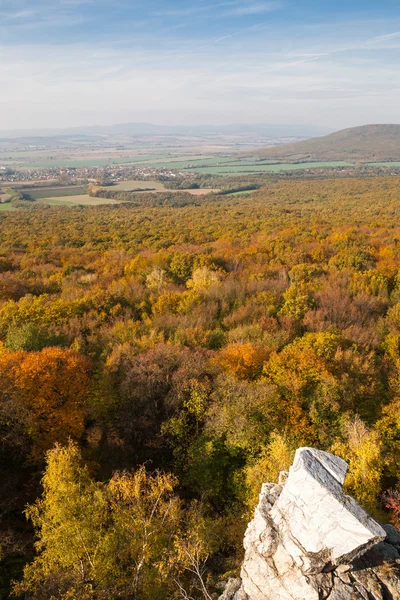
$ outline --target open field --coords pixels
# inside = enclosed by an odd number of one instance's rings
[[[156,192],[171,192],[163,183],[155,180],[146,180],[142,181],[134,180],[122,181],[117,184],[106,188],[112,191],[124,191],[131,192],[131,191],[147,189]],[[181,192],[186,192],[194,196],[205,195],[209,193],[215,193],[220,190],[213,188],[199,188],[197,189],[173,190],[174,193]]]
[[[311,169],[322,168],[329,168],[348,167],[355,166],[351,163],[336,161],[332,162],[297,163],[267,164],[252,164],[244,163],[241,167],[236,161],[235,165],[231,165],[208,167],[195,167],[193,170],[198,173],[213,174],[213,175],[222,174],[226,175],[231,173],[237,175],[241,174],[254,173],[276,172]]]
[[[310,168],[309,163],[297,164],[291,164],[286,161],[281,164],[275,164],[279,161],[257,155],[257,148],[254,152],[243,153],[244,149],[240,149],[236,146],[219,148],[206,145],[202,147],[196,145],[177,148],[172,145],[171,147],[157,148],[153,146],[139,148],[131,144],[124,147],[86,148],[67,148],[36,149],[21,151],[0,151],[0,164],[23,171],[57,168],[81,168],[122,166],[162,168],[215,174],[219,174],[249,172],[278,172],[282,170]],[[350,164],[337,161],[320,163],[312,163],[312,167],[325,166],[346,166]]]
[[[49,198],[43,198],[39,201],[46,204],[55,205],[88,205],[86,206],[95,205],[93,206],[103,205],[116,204],[117,202],[111,199],[98,198],[92,197],[88,195],[78,195],[74,196],[55,197]]]
[[[0,151],[0,168],[3,166],[23,172],[30,172],[30,177],[36,174],[31,172],[53,169],[92,169],[109,167],[109,173],[117,172],[119,166],[132,171],[128,176],[134,177],[152,169],[167,169],[186,174],[235,175],[274,173],[312,169],[347,168],[357,166],[355,161],[335,158],[329,159],[296,158],[296,155],[279,158],[280,147],[268,148],[268,152],[264,156],[254,145],[252,150],[236,146],[219,148],[208,145],[200,146],[173,146],[172,141],[170,147],[138,146],[131,143],[123,147],[85,148],[74,148],[28,149],[24,151]],[[124,181],[113,187],[117,191],[133,191],[138,187],[152,187],[156,191],[163,191],[165,187],[159,182],[147,180],[133,183]],[[376,167],[400,167],[400,162],[365,162],[356,163]],[[51,197],[65,196],[69,194],[76,195],[75,190],[64,194],[60,191],[53,193]],[[34,197],[46,197],[42,195]],[[88,177],[94,176],[89,173]]]
[[[167,191],[163,183],[158,181],[152,180],[139,181],[137,180],[129,180],[127,181],[122,181],[108,188],[111,191],[128,191],[126,192],[134,191],[138,189],[147,189],[157,191]]]
[[[214,188],[197,188],[199,189],[194,189],[180,190],[180,191],[188,193],[194,196],[199,196],[206,195],[212,193],[217,193],[221,190]]]
[[[46,186],[42,187],[38,186],[39,187],[25,188],[21,188],[21,192],[30,196],[35,199],[52,198],[70,196],[77,196],[84,193],[84,186]]]
[[[69,206],[78,205],[95,206],[115,204],[125,201],[118,197],[118,193],[125,192],[130,192],[139,194],[148,192],[149,193],[171,193],[178,194],[186,192],[194,196],[201,196],[220,191],[218,189],[208,188],[181,190],[168,190],[163,183],[155,180],[127,180],[105,188],[111,192],[115,191],[116,199],[109,198],[93,197],[84,193],[84,186],[74,185],[65,185],[59,186],[42,184],[38,183],[36,186],[18,185],[12,186],[23,194],[34,199],[38,202],[54,206]],[[6,194],[0,194],[0,202],[3,201],[2,210],[12,210],[9,204],[4,204],[4,200],[9,196]]]
[[[22,165],[21,169],[36,169],[41,168],[64,167],[76,168],[83,167],[90,167],[114,165],[131,164],[134,162],[132,156],[127,158],[105,158],[99,159],[95,158],[79,159],[54,159],[46,160],[30,163],[26,163]]]
[[[0,203],[0,210],[1,212],[6,211],[12,211],[17,210],[16,208],[9,203]]]

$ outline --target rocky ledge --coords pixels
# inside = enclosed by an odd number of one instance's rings
[[[299,448],[290,471],[281,475],[280,484],[264,484],[254,518],[247,528],[244,544],[246,550],[240,578],[230,580],[220,600],[400,600],[400,532],[391,525],[382,526],[369,516],[354,500],[343,492],[343,485],[347,469],[346,461],[327,453],[311,448]]]

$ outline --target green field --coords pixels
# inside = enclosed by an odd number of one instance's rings
[[[67,167],[78,168],[87,167],[122,166],[136,168],[161,168],[178,170],[186,174],[233,175],[238,175],[270,173],[277,173],[289,171],[300,171],[308,169],[321,169],[354,167],[355,163],[344,160],[296,162],[277,162],[278,159],[266,158],[251,152],[243,155],[244,150],[205,148],[199,152],[199,148],[177,148],[146,150],[127,147],[120,149],[110,147],[100,151],[90,152],[83,152],[75,148],[70,154],[64,148],[62,152],[55,150],[43,150],[32,152],[0,152],[0,162],[21,170],[43,169],[55,167],[63,168]],[[113,188],[122,191],[133,191],[138,187],[154,187],[157,192],[164,189],[159,182],[143,181],[132,187],[127,187],[130,182],[122,182]],[[400,167],[400,162],[365,162],[365,166],[378,167]],[[64,194],[60,191],[55,191],[50,197],[76,195],[76,189]],[[35,193],[34,197],[39,198],[45,197],[44,193]]]
[[[89,167],[100,167],[116,165],[149,168],[155,168],[176,169],[186,173],[200,173],[214,175],[243,175],[253,173],[277,173],[287,171],[299,171],[307,169],[349,167],[354,166],[351,162],[341,161],[330,161],[295,163],[280,163],[271,159],[249,154],[243,156],[237,151],[213,151],[209,149],[202,154],[197,151],[171,149],[163,151],[145,152],[141,154],[134,150],[129,150],[119,156],[118,150],[108,148],[98,155],[94,153],[83,155],[79,152],[72,152],[69,158],[65,152],[51,155],[51,151],[29,152],[13,152],[5,154],[5,160],[14,162],[13,166],[22,170],[35,169],[42,169],[54,167],[70,167],[74,168]],[[159,192],[162,188],[158,182],[143,181],[138,187],[153,187]],[[128,182],[123,182],[113,188],[125,191],[132,191],[136,188],[125,187]],[[375,166],[399,166],[400,163],[370,163]],[[51,197],[58,197],[61,193],[54,193]]]
[[[322,162],[302,163],[262,164],[258,165],[252,164],[246,164],[239,166],[236,162],[235,166],[230,165],[214,167],[197,167],[192,170],[198,173],[213,174],[231,174],[242,175],[250,173],[263,173],[267,172],[272,173],[277,172],[322,168],[351,167],[355,165],[345,162],[336,161],[334,162]]]
[[[0,210],[1,212],[6,211],[12,211],[17,210],[16,208],[9,203],[0,203]]]

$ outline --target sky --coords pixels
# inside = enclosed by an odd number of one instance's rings
[[[141,122],[172,125],[190,124],[267,123],[317,125],[331,130],[371,123],[400,123],[400,0],[179,0],[0,0],[0,130]]]

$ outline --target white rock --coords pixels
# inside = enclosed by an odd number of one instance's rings
[[[310,448],[301,448],[297,452],[287,480],[282,492],[271,512],[271,516],[276,526],[288,536],[286,544],[300,567],[305,554],[330,553],[329,561],[334,565],[349,562],[359,554],[372,545],[386,538],[386,531],[375,521],[350,497],[344,494],[343,485],[347,469],[345,461],[330,454]]]
[[[362,585],[352,574],[350,563],[371,547],[385,539],[386,531],[375,521],[352,499],[344,494],[343,485],[347,469],[345,461],[330,454],[310,448],[301,448],[296,453],[295,459],[287,477],[280,478],[280,485],[264,484],[254,518],[249,524],[246,532],[244,544],[246,552],[241,573],[242,585],[236,593],[226,597],[233,600],[317,600],[321,598],[344,599],[353,593],[355,598],[363,598]]]

